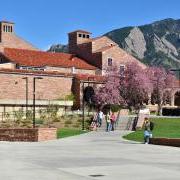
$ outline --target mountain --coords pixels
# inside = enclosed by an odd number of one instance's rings
[[[68,46],[67,45],[59,44],[55,44],[53,45],[46,51],[51,52],[63,52],[67,53],[68,51]]]
[[[154,23],[141,26],[133,27],[128,27],[112,30],[104,35],[108,37],[114,41],[122,48],[134,56],[141,61],[147,64],[152,65],[162,66],[166,68],[180,68],[180,20],[168,19],[163,20],[154,22]]]

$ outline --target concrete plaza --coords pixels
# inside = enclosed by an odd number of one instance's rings
[[[92,132],[85,134],[53,141],[36,143],[10,142],[0,142],[0,180],[89,180],[91,179],[106,180],[179,180],[180,176],[180,148],[140,144],[124,140],[120,137],[126,132],[115,131],[117,132]]]

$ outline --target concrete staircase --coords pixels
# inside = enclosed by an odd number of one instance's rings
[[[117,118],[117,120],[115,124],[115,130],[132,130],[135,117],[136,116],[119,116],[121,117]],[[106,129],[106,121],[104,120],[103,119],[101,127],[98,128],[98,131],[105,131]]]
[[[133,125],[134,121],[134,118],[136,117],[126,116],[122,116],[118,118],[115,125],[115,129],[118,130],[132,130]]]

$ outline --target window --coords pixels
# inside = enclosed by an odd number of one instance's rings
[[[33,70],[33,68],[31,67],[27,67],[27,70]]]
[[[83,34],[83,38],[86,38],[86,36],[87,35]]]
[[[75,68],[76,67],[72,67],[72,73],[75,74],[76,73]]]
[[[124,77],[125,67],[125,65],[120,65],[120,76]]]
[[[19,69],[26,70],[27,70],[27,67],[23,66],[20,66]]]
[[[86,38],[89,38],[89,35],[86,35]]]
[[[8,26],[4,26],[6,27],[6,32],[8,32]]]
[[[82,34],[77,35],[80,37],[82,37]]]
[[[8,26],[8,32],[10,32],[10,26]]]
[[[112,66],[112,58],[108,58],[108,66]]]
[[[33,67],[23,66],[19,66],[19,69],[26,70],[40,71],[44,71],[44,68],[40,67]]]

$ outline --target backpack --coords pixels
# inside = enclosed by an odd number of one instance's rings
[[[154,123],[150,121],[150,130],[152,131],[154,128]]]

